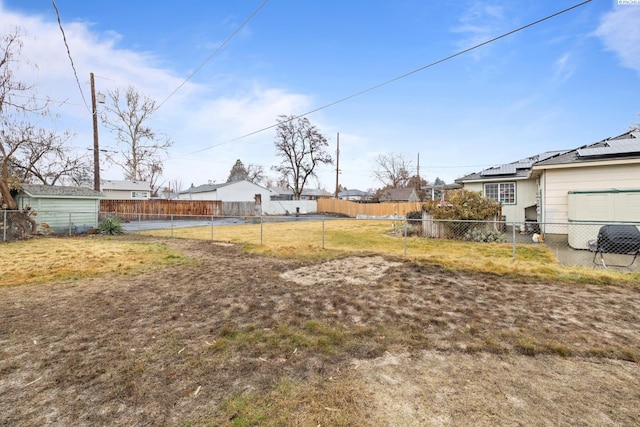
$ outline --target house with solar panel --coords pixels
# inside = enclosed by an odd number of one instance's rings
[[[584,226],[581,233],[572,233],[571,225],[590,222],[611,223],[640,221],[640,131],[634,130],[618,136],[570,150],[549,151],[511,163],[490,168],[460,178],[455,181],[470,190],[481,191],[486,197],[502,202],[502,213],[508,223],[517,223],[523,231],[531,231],[543,226],[545,234],[556,235],[567,238],[570,246],[577,248],[587,247],[587,239],[590,234],[584,232]],[[597,225],[594,229],[593,234],[597,234]]]

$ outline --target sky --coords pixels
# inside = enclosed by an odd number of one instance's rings
[[[20,26],[24,44],[16,74],[22,81],[36,85],[39,97],[52,99],[51,109],[56,121],[41,125],[75,133],[71,145],[81,153],[93,149],[89,75],[95,73],[96,91],[102,93],[131,86],[161,105],[148,123],[156,133],[168,135],[174,143],[164,158],[163,180],[188,185],[225,182],[238,158],[246,165],[261,165],[269,176],[277,176],[271,167],[279,162],[274,145],[276,119],[280,115],[305,115],[329,141],[328,151],[335,157],[339,133],[339,184],[349,189],[370,190],[383,186],[373,175],[379,155],[403,155],[410,163],[413,171],[431,183],[437,177],[449,183],[463,175],[551,150],[575,148],[624,133],[640,121],[640,5],[638,1],[595,0],[510,35],[438,63],[429,65],[577,4],[580,0],[451,1],[395,0],[257,0],[107,1],[55,0],[64,34],[64,38],[51,0],[0,0],[0,27],[3,33]],[[333,191],[336,187],[336,164],[318,168],[318,180],[307,185]],[[100,149],[117,150],[115,136],[99,124]],[[101,167],[102,179],[123,179],[123,170],[105,163]]]

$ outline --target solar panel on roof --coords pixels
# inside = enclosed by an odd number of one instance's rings
[[[516,173],[516,165],[514,164],[501,165],[501,166],[485,170],[481,172],[482,176],[505,175],[514,174]]]
[[[588,157],[612,155],[623,154],[629,154],[640,153],[640,139],[633,139],[613,140],[607,141],[606,145],[598,147],[590,147],[578,149],[577,152],[580,157]]]

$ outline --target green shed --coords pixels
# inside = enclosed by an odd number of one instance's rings
[[[98,217],[100,203],[100,199],[104,197],[102,193],[89,188],[83,187],[54,186],[30,184],[22,184],[23,191],[15,197],[17,204],[21,210],[28,206],[38,213],[34,218],[39,225],[47,224],[49,228],[59,234],[71,234],[85,232],[90,228],[97,228],[99,221]]]

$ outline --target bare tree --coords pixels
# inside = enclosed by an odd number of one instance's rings
[[[32,93],[33,87],[15,79],[11,67],[16,61],[22,47],[19,29],[0,36],[0,47],[2,51],[0,55],[0,194],[2,201],[2,208],[13,211],[9,213],[10,232],[18,237],[35,233],[37,225],[28,209],[20,211],[12,193],[21,190],[19,179],[15,174],[13,161],[25,145],[31,142],[31,137],[34,132],[34,127],[28,123],[28,114],[46,112],[46,105],[39,105]]]
[[[323,164],[332,164],[333,160],[326,150],[328,146],[327,140],[320,132],[307,118],[281,115],[277,120],[276,136],[275,143],[277,154],[281,159],[281,163],[271,168],[280,174],[292,189],[295,200],[299,200],[307,181],[312,177],[316,177],[316,166]]]
[[[125,91],[118,89],[109,92],[109,105],[101,116],[102,123],[116,135],[116,139],[121,148],[117,155],[111,154],[107,156],[108,160],[121,167],[127,180],[149,181],[153,194],[156,194],[161,185],[160,180],[164,168],[162,157],[174,143],[165,135],[157,135],[148,124],[151,116],[156,110],[156,102],[148,97],[141,94],[130,85]]]
[[[373,172],[374,177],[386,187],[389,188],[396,188],[407,187],[408,184],[411,178],[411,172],[412,165],[410,161],[406,159],[404,155],[393,153],[381,154],[376,158],[376,168]]]
[[[68,131],[59,136],[55,132],[29,127],[21,129],[25,142],[19,151],[10,160],[10,168],[20,181],[26,183],[38,183],[46,185],[62,184],[67,185],[79,185],[89,179],[93,168],[88,155],[82,155],[75,152],[67,145],[72,136]]]
[[[263,166],[259,165],[249,164],[247,167],[247,180],[255,184],[261,184],[265,181],[266,177]]]

